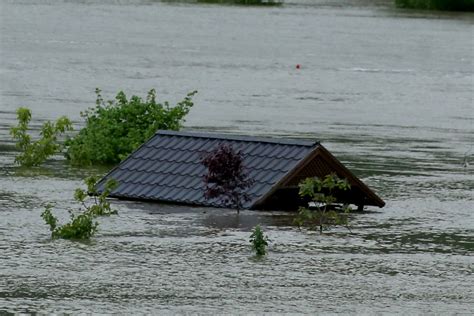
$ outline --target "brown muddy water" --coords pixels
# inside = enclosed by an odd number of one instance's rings
[[[280,7],[243,7],[145,1],[11,1],[1,1],[0,32],[0,314],[11,312],[23,313],[234,314],[470,314],[474,308],[474,196],[473,15],[395,10],[389,1],[291,1]],[[200,90],[185,129],[318,139],[388,202],[384,209],[371,208],[352,217],[352,233],[339,228],[322,235],[294,228],[291,213],[243,211],[238,217],[235,211],[119,201],[113,202],[120,215],[100,220],[100,231],[90,242],[52,241],[40,215],[44,204],[52,202],[63,220],[74,204],[71,196],[83,177],[107,170],[73,168],[59,157],[40,168],[22,169],[13,164],[15,152],[7,130],[15,121],[15,108],[25,105],[33,110],[35,128],[44,120],[67,115],[80,124],[79,112],[94,104],[94,89],[99,86],[110,99],[119,90],[141,95],[155,87],[163,100],[178,101],[187,91]],[[254,258],[247,241],[252,227],[260,222],[271,240],[268,257],[260,260]]]

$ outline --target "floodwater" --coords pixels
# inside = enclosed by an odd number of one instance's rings
[[[248,7],[150,1],[66,1],[39,1],[11,0],[0,3],[0,312],[160,314],[274,314],[279,313],[332,314],[470,314],[474,308],[474,195],[473,14],[406,11],[394,9],[390,1],[291,1],[280,7]],[[84,177],[107,170],[73,168],[59,157],[39,168],[23,169],[13,165],[15,151],[7,131],[15,122],[15,109],[22,105],[32,109],[35,130],[45,120],[68,114],[80,126],[79,112],[95,104],[94,88],[99,87],[108,99],[120,90],[144,96],[149,89],[156,88],[162,100],[179,101],[188,91],[199,90],[186,124],[186,129],[318,139],[386,201],[384,209],[371,208],[352,217],[352,231],[336,228],[323,235],[294,228],[291,213],[220,210],[130,202],[113,202],[120,214],[100,220],[99,232],[90,242],[52,241],[40,215],[45,203],[55,203],[55,213],[66,220],[68,208],[76,207],[71,195]],[[251,228],[259,222],[271,240],[268,257],[255,259],[247,243]]]

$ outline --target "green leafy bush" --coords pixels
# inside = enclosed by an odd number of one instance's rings
[[[173,108],[166,101],[162,104],[157,102],[155,90],[150,90],[145,100],[137,96],[132,96],[129,100],[123,92],[119,92],[114,100],[104,101],[100,90],[96,89],[97,98],[95,107],[89,109],[81,114],[86,124],[75,137],[66,142],[67,149],[66,156],[73,164],[80,165],[105,164],[115,164],[127,156],[160,129],[173,130],[179,130],[186,116],[193,105],[192,98],[196,91],[190,93]]]
[[[32,115],[30,109],[21,107],[15,112],[17,113],[18,125],[10,129],[10,133],[14,140],[16,140],[16,147],[22,152],[15,157],[15,163],[25,166],[37,166],[41,164],[51,156],[61,151],[62,147],[59,143],[57,138],[62,134],[73,129],[71,122],[68,118],[64,116],[60,118],[55,122],[48,121],[43,124],[40,133],[40,137],[37,141],[32,141],[32,137],[28,134],[29,126]]]
[[[337,191],[350,189],[350,185],[347,180],[338,178],[335,174],[329,174],[324,179],[314,178],[308,178],[302,181],[299,186],[299,193],[301,197],[309,197],[315,205],[315,209],[313,210],[304,207],[300,208],[297,216],[294,221],[299,227],[306,226],[316,229],[318,226],[321,233],[323,232],[323,229],[327,229],[331,226],[342,225],[348,228],[348,217],[350,209],[347,205],[343,205],[341,210],[337,208],[339,203],[333,194]]]
[[[255,251],[257,256],[262,256],[266,254],[266,246],[268,246],[268,241],[269,241],[268,237],[264,235],[263,231],[260,226],[261,225],[257,225],[254,229],[250,237],[250,242],[254,251]]]
[[[395,0],[396,6],[402,8],[426,9],[435,10],[441,10],[464,11],[474,11],[474,0]]]
[[[73,239],[89,239],[94,235],[97,230],[98,224],[94,219],[98,216],[107,216],[118,213],[112,210],[107,198],[110,193],[118,184],[115,180],[111,179],[106,183],[104,191],[99,196],[96,190],[96,186],[98,178],[94,177],[89,177],[84,180],[88,190],[86,191],[79,188],[75,190],[74,199],[81,204],[77,216],[74,211],[70,211],[70,222],[58,227],[58,219],[51,213],[52,205],[47,205],[41,216],[50,228],[52,238]],[[90,200],[93,202],[88,204],[86,200]],[[88,193],[93,195],[93,197],[89,197]]]

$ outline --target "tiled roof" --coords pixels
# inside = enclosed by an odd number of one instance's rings
[[[232,146],[234,150],[243,152],[244,164],[250,178],[254,180],[253,185],[245,191],[251,199],[243,204],[244,208],[250,208],[266,194],[305,157],[319,145],[320,143],[297,140],[286,140],[249,137],[166,131],[159,131],[150,140],[146,142],[102,179],[98,187],[100,192],[107,178],[116,179],[119,183],[118,188],[114,190],[110,196],[114,197],[211,206],[223,206],[220,199],[208,200],[204,199],[204,184],[203,179],[206,169],[201,162],[202,157],[213,150],[220,144],[227,144]]]

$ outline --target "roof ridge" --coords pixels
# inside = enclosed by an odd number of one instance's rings
[[[240,135],[227,134],[209,133],[189,131],[178,131],[162,130],[158,130],[154,135],[164,135],[184,137],[206,138],[213,139],[229,140],[249,142],[272,143],[276,144],[289,145],[303,146],[308,147],[315,147],[321,143],[318,141],[313,141],[301,139],[291,138],[286,138],[280,139],[273,137],[248,136]]]

